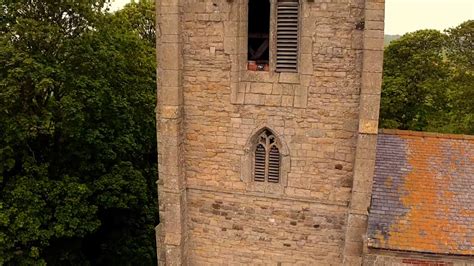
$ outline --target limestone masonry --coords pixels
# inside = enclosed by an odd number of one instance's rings
[[[367,226],[375,163],[382,68],[384,25],[384,0],[157,0],[157,30],[158,92],[157,119],[159,170],[158,186],[160,223],[156,229],[159,265],[362,265],[391,265],[399,262],[388,256],[383,258],[388,264],[377,264],[377,253],[363,259],[367,246]]]

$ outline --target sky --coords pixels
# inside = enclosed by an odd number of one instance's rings
[[[434,29],[443,30],[449,28],[454,27],[467,20],[474,19],[474,0],[385,0],[386,4],[385,34],[397,34],[401,35],[405,33],[415,31],[421,29]],[[131,1],[130,0],[113,0],[112,10],[116,10]]]
[[[469,19],[474,19],[474,0],[386,0],[385,15],[385,34],[402,34],[422,29],[435,29],[442,30],[454,27]]]

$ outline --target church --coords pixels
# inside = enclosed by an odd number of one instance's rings
[[[156,228],[158,265],[474,265],[474,137],[467,136],[378,129],[384,42],[384,0],[157,0],[157,127],[159,174],[158,187],[160,223]]]

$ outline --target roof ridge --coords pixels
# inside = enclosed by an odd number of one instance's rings
[[[474,135],[454,134],[449,134],[433,132],[412,131],[410,130],[388,129],[379,129],[379,134],[392,135],[414,136],[417,137],[425,137],[436,138],[451,139],[470,140],[474,140]]]

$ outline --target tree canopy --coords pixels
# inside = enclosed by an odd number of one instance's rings
[[[444,33],[434,30],[423,30],[407,34],[392,42],[385,50],[380,122],[381,127],[452,133],[474,134],[474,21],[470,20]]]
[[[2,0],[0,11],[0,143],[0,265],[156,265],[154,226],[157,222],[156,182],[155,85],[155,38],[153,1],[145,0],[129,4],[125,8],[114,13],[107,13],[107,0]],[[425,30],[408,34],[392,42],[385,50],[384,74],[381,113],[381,127],[474,134],[474,21],[469,21],[445,32]]]
[[[0,161],[0,264],[48,264],[52,265],[77,264],[121,265],[126,264],[155,264],[156,259],[153,227],[157,223],[156,200],[156,141],[154,112],[155,102],[155,69],[153,15],[153,5],[150,0],[127,5],[121,12],[105,13],[106,0],[44,1],[23,0],[17,1],[5,0],[1,2],[0,18]]]

